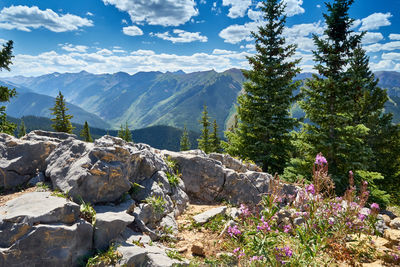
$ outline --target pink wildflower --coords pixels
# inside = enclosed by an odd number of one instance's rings
[[[292,228],[290,224],[286,225],[284,227],[284,232],[286,233],[290,232],[290,231]]]
[[[311,185],[306,186],[306,190],[309,194],[310,193],[314,195],[315,193],[315,189],[313,184],[309,184]]]
[[[319,153],[316,157],[315,164],[318,165],[323,166],[321,165],[327,164],[327,162],[326,158],[321,154],[323,153]]]
[[[242,205],[241,203],[240,208],[239,210],[242,215],[246,217],[250,216],[251,214],[247,206],[243,204]]]
[[[242,248],[239,247],[233,250],[234,255],[235,254],[237,254],[240,250]]]
[[[263,222],[257,226],[257,230],[260,231],[262,230],[271,231],[271,229],[268,223],[268,221],[267,223],[262,215],[261,221]]]
[[[231,227],[229,226],[227,231],[228,233],[231,237],[233,236],[237,236],[241,234],[241,232],[238,228],[236,224],[234,227]]]
[[[359,215],[358,213],[358,218],[362,221],[364,221],[366,217],[365,215],[360,213]]]

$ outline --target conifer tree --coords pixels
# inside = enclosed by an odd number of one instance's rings
[[[132,135],[130,130],[129,129],[127,121],[125,127],[125,129],[121,123],[120,130],[118,132],[118,137],[119,137],[128,142],[132,142]]]
[[[292,81],[301,70],[297,67],[299,60],[291,60],[295,53],[296,45],[287,45],[283,32],[287,18],[284,14],[285,6],[282,1],[274,0],[263,1],[261,7],[265,24],[258,28],[258,33],[251,33],[255,40],[256,55],[248,58],[252,70],[242,72],[248,80],[244,85],[244,94],[238,97],[238,106],[237,111],[239,119],[238,127],[235,132],[227,133],[228,143],[227,151],[236,153],[243,158],[252,160],[261,165],[263,170],[272,173],[281,173],[288,159],[289,152],[291,148],[289,132],[293,130],[298,121],[290,117],[289,109],[297,98],[293,96],[293,92],[301,83]]]
[[[56,98],[54,107],[49,109],[54,112],[50,113],[56,117],[51,119],[54,123],[55,124],[52,124],[53,129],[58,132],[63,132],[72,134],[72,130],[76,127],[73,127],[70,120],[73,118],[73,115],[68,115],[67,112],[69,110],[66,106],[66,102],[61,92],[59,90],[59,94]]]
[[[222,152],[221,141],[219,137],[218,136],[218,126],[216,121],[214,118],[213,127],[213,131],[211,134],[210,138],[211,148],[211,152],[221,153]]]
[[[5,44],[0,52],[0,71],[4,69],[10,71],[9,65],[12,64],[11,60],[13,56],[12,53],[13,45],[13,41],[10,40]],[[7,116],[5,112],[6,108],[5,106],[0,106],[0,133],[5,133],[13,135],[16,127],[14,123],[7,121]],[[0,102],[7,102],[16,95],[15,89],[10,89],[4,86],[0,86]]]
[[[191,145],[190,143],[188,131],[186,125],[184,125],[184,130],[181,137],[180,142],[180,149],[181,151],[185,151],[190,150]]]
[[[338,191],[342,191],[348,186],[348,171],[366,171],[373,152],[366,142],[370,129],[362,122],[360,106],[364,104],[354,104],[363,97],[363,93],[371,88],[361,88],[355,85],[353,70],[349,67],[364,34],[355,34],[351,29],[354,20],[349,17],[348,11],[354,0],[335,0],[332,4],[326,3],[328,14],[324,14],[326,25],[325,36],[320,37],[314,34],[313,38],[318,50],[313,51],[315,64],[319,75],[315,75],[306,82],[306,87],[302,88],[305,95],[304,99],[300,104],[311,123],[304,125],[301,146],[304,150],[309,165],[311,166],[316,155],[321,152],[328,160],[330,173],[336,184]]]
[[[201,123],[202,127],[202,131],[201,135],[199,140],[198,138],[198,148],[202,150],[207,154],[211,152],[211,147],[209,131],[209,127],[210,123],[209,122],[209,118],[208,114],[207,107],[208,106],[204,105],[202,114],[203,114],[201,119],[199,122]]]
[[[91,136],[89,126],[87,122],[88,121],[85,121],[84,126],[80,134],[81,137],[83,137],[85,142],[93,142],[93,140]]]
[[[18,133],[18,138],[20,138],[26,135],[26,128],[23,120],[21,118],[21,122]]]

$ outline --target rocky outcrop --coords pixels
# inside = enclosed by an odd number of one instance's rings
[[[80,211],[78,205],[63,198],[53,196],[48,192],[32,192],[7,202],[5,206],[0,207],[0,266],[78,266],[80,259],[91,251],[93,230],[92,225],[79,218]]]
[[[29,179],[37,175],[38,173],[46,170],[47,165],[45,161],[49,154],[53,151],[57,144],[54,140],[43,138],[43,140],[38,140],[40,136],[33,134],[24,137],[27,138],[20,139],[4,134],[0,134],[0,187],[7,188],[11,188],[23,185],[29,181]],[[35,135],[38,138],[30,138]]]

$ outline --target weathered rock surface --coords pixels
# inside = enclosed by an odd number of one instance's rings
[[[40,136],[33,134],[29,136],[33,138],[19,139],[6,134],[0,134],[0,187],[11,188],[24,184],[31,178],[35,176],[40,172],[45,171],[47,165],[45,160],[52,151],[56,147],[57,143],[47,139],[43,140],[39,140]]]
[[[400,217],[396,217],[398,218],[394,218],[393,221],[392,219],[390,223],[390,227],[395,229],[400,230]]]
[[[248,163],[244,163],[240,160],[233,157],[227,154],[214,153],[210,153],[209,156],[211,158],[220,161],[225,167],[233,170],[237,172],[257,171],[261,171],[261,169],[256,165]]]
[[[0,266],[78,266],[80,258],[90,252],[92,248],[92,241],[93,229],[92,225],[79,218],[79,207],[78,205],[63,198],[53,196],[48,192],[32,192],[10,201],[0,208]]]
[[[129,200],[116,206],[95,206],[94,208],[96,212],[96,221],[94,233],[94,248],[100,250],[105,250],[109,247],[110,243],[122,233],[126,228],[129,224],[133,223],[135,217],[128,213],[133,212],[134,204],[135,204],[133,200]]]
[[[227,207],[226,206],[222,206],[217,208],[211,209],[207,211],[194,216],[193,217],[195,223],[199,224],[203,224],[207,222],[211,219],[220,214],[225,214]]]

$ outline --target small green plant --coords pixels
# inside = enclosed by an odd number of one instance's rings
[[[181,261],[185,260],[184,259],[182,255],[180,255],[180,253],[178,251],[174,250],[167,250],[166,253],[169,258],[174,259]]]
[[[166,174],[169,184],[173,187],[177,187],[180,181],[180,175],[177,171],[176,174],[172,174],[167,172]]]
[[[164,213],[165,209],[164,204],[165,206],[166,202],[162,197],[163,196],[155,197],[157,196],[153,196],[145,199],[145,203],[146,203],[152,206],[153,210],[157,213]]]
[[[68,193],[69,192],[65,193],[63,192],[57,189],[55,190],[51,193],[51,197],[52,196],[68,199],[69,198]],[[47,189],[45,190],[49,189],[49,187],[43,186],[44,187],[40,187],[45,189]]]
[[[118,248],[114,245],[111,245],[108,250],[103,252],[100,252],[92,257],[88,259],[86,266],[86,267],[99,266],[116,266],[120,261],[122,259],[122,255],[116,250]]]
[[[50,188],[49,184],[42,182],[38,182],[36,185],[36,187],[47,191],[51,189]]]
[[[81,211],[80,217],[94,225],[96,221],[96,212],[92,206],[91,207],[90,203],[86,203],[81,197],[80,199],[81,204],[80,207],[80,213]]]
[[[131,183],[131,187],[129,191],[130,196],[131,195],[134,195],[138,193],[140,190],[145,188],[145,187],[135,182],[136,183]]]
[[[213,232],[219,232],[223,229],[226,222],[227,222],[227,218],[226,215],[222,214],[219,214],[206,223],[204,224],[204,228],[208,229],[206,230],[210,230]]]
[[[166,156],[168,157],[164,157],[164,160],[168,167],[169,168],[173,171],[178,171],[178,167],[177,162],[172,159],[171,156]]]

